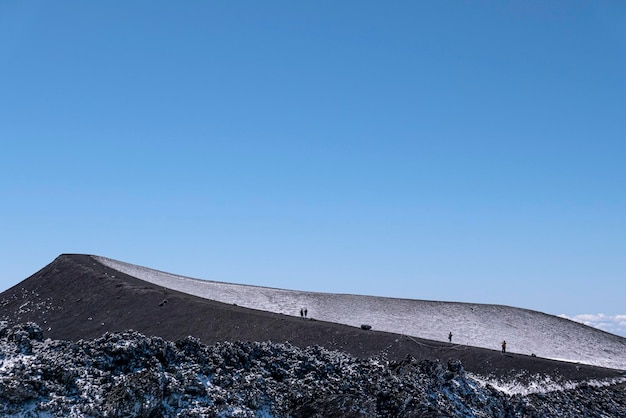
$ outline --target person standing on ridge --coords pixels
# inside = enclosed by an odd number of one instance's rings
[[[502,347],[502,352],[503,354],[506,353],[506,341],[504,340],[501,345]]]
[[[451,331],[448,336],[449,341],[451,344],[453,334],[452,333]]]
[[[306,307],[305,309],[304,307],[304,317],[306,320],[307,316],[307,312],[308,312]]]

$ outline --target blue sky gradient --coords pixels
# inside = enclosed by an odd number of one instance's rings
[[[625,315],[626,265],[626,5],[620,1],[405,2],[341,1],[89,2],[7,1],[0,3],[0,196],[0,289],[10,288],[64,252],[89,253],[199,278],[304,290],[513,305],[558,314]]]

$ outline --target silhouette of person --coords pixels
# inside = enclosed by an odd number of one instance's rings
[[[304,318],[307,318],[307,312],[308,312],[306,307],[304,310]]]
[[[302,308],[300,311],[300,315],[303,320],[304,318],[304,312]]]
[[[501,345],[502,347],[502,353],[506,353],[506,341],[504,340]]]
[[[450,332],[448,336],[449,342],[453,341],[452,340],[452,336],[454,335]]]

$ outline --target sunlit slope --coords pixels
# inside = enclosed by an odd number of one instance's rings
[[[301,308],[306,308],[310,318],[356,326],[367,323],[374,329],[441,341],[447,340],[450,331],[453,335],[453,342],[480,347],[500,349],[501,340],[507,340],[507,351],[619,369],[626,369],[626,339],[565,319],[535,311],[507,306],[418,300],[367,296],[296,291],[201,280],[177,275],[101,257],[94,257],[100,262],[121,272],[166,288],[183,292],[204,298],[251,308],[289,315],[299,316]]]

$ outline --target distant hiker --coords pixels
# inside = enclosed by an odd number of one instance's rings
[[[506,353],[506,341],[504,340],[501,345],[502,347],[502,352],[503,354]]]
[[[450,332],[448,336],[449,342],[453,341],[452,340],[452,336],[454,335]]]
[[[307,312],[308,312],[306,308],[304,310],[304,318],[307,318]]]
[[[300,314],[301,318],[304,319],[304,312],[302,308],[301,307]]]

